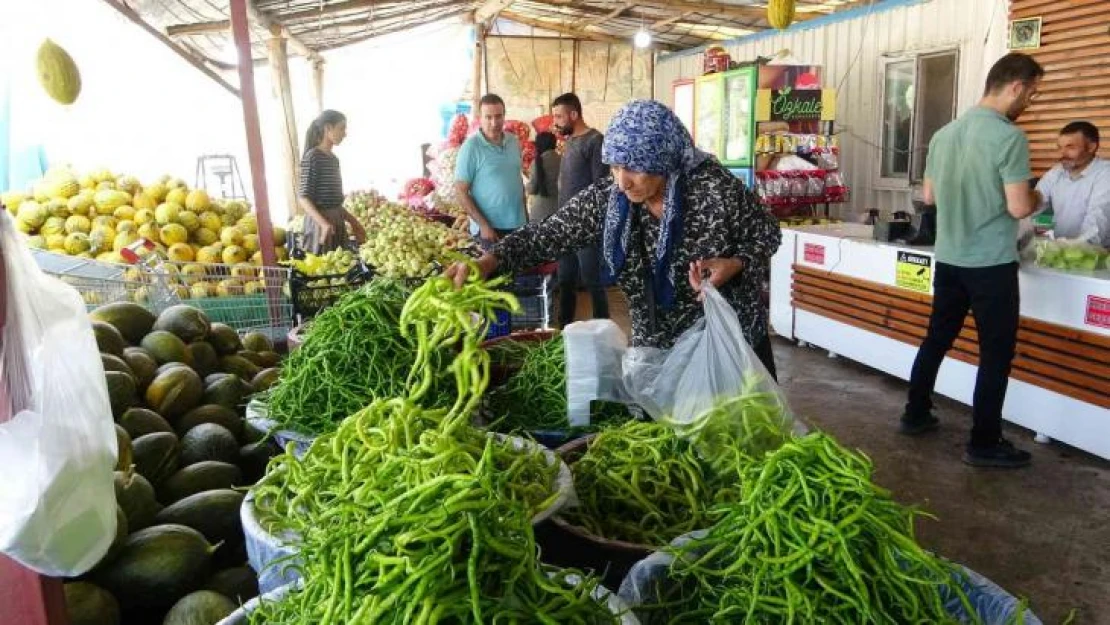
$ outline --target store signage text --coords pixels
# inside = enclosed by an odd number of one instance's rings
[[[1087,299],[1087,305],[1085,319],[1086,324],[1098,327],[1106,328],[1110,328],[1110,298],[1107,298],[1090,295]]]
[[[900,288],[926,293],[931,292],[932,278],[932,257],[925,255],[899,251],[897,253],[896,264],[895,285]]]
[[[811,243],[806,243],[804,246],[804,262],[823,266],[825,263],[825,246]]]
[[[789,88],[778,90],[773,90],[771,98],[771,121],[781,121],[822,120],[823,100],[821,90],[796,90]]]

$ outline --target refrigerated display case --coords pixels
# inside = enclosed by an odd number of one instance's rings
[[[715,155],[725,166],[733,168],[745,168],[753,166],[755,96],[757,89],[758,67],[753,66],[700,77],[695,81],[695,143],[698,148]]]

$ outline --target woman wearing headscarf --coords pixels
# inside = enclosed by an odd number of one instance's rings
[[[533,197],[529,208],[529,221],[535,222],[544,220],[554,212],[558,206],[558,182],[560,173],[561,157],[556,149],[556,138],[554,134],[549,132],[539,132],[535,138],[536,156],[532,164],[527,185],[527,193]]]
[[[659,102],[639,100],[625,105],[613,119],[603,140],[603,161],[611,167],[612,177],[589,186],[545,221],[531,224],[502,240],[476,262],[485,278],[497,271],[523,270],[593,243],[602,249],[604,279],[619,284],[630,304],[633,345],[667,348],[704,313],[697,296],[705,280],[714,285],[737,312],[746,339],[772,375],[775,371],[767,329],[767,311],[761,296],[763,278],[782,237],[775,217],[759,206],[750,190],[711,156],[694,148],[691,136],[671,110]],[[461,285],[469,269],[459,263],[448,270],[448,275]]]

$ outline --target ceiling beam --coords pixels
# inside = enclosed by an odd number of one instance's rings
[[[314,50],[293,34],[283,25],[258,9],[255,0],[247,0],[246,5],[247,12],[252,21],[275,36],[286,39],[290,47],[298,53],[313,62],[323,62],[323,58]]]
[[[467,13],[474,12],[467,6],[449,6],[448,8],[437,13],[431,13],[419,19],[413,20],[402,18],[380,30],[375,30],[367,34],[345,40],[340,43],[321,46],[319,50],[323,51],[336,49],[359,43],[379,37],[417,27],[452,18]]]
[[[524,25],[542,29],[561,34],[574,38],[586,39],[603,42],[631,45],[631,39],[608,34],[583,30],[557,23],[538,20],[504,10],[500,17]],[[674,46],[657,42],[653,47],[665,50],[675,50]]]
[[[489,21],[497,17],[503,11],[511,6],[515,0],[487,0],[476,9],[474,19],[477,23]]]
[[[678,22],[694,14],[695,13],[691,11],[675,14],[677,15],[661,20],[657,21],[651,24],[650,28],[654,30],[668,26],[676,22]]]
[[[122,0],[102,0],[108,5],[164,44],[180,57],[191,65],[216,82],[235,97],[242,98],[239,89],[230,83],[217,73],[202,62],[184,50],[168,37],[146,21]]]
[[[621,5],[615,8],[611,11],[603,15],[583,19],[575,24],[575,28],[583,29],[591,25],[596,25],[620,16],[626,10],[632,7],[635,3],[626,1]]]

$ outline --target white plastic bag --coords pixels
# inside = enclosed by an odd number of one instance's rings
[[[590,423],[591,401],[598,400],[628,403],[623,390],[621,362],[627,348],[627,337],[613,321],[606,319],[598,319],[569,324],[562,332],[567,366],[568,419],[571,426],[584,426]]]
[[[671,423],[682,433],[707,443],[702,453],[716,456],[721,444],[742,444],[755,454],[777,447],[795,424],[785,399],[777,385],[746,341],[736,313],[715,288],[707,284],[704,290],[704,317],[680,336],[673,347],[666,351],[653,348],[631,348],[623,358],[623,386],[626,393],[654,419]]]
[[[73,288],[41,272],[5,211],[0,211],[0,428],[0,456],[5,466],[5,477],[0,482],[0,551],[41,574],[52,576],[76,576],[92,568],[108,550],[116,531],[116,508],[113,480],[117,442],[101,359],[82,298]]]

